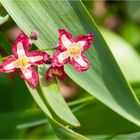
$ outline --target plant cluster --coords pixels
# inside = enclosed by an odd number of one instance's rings
[[[25,80],[34,87],[37,87],[38,83],[38,75],[33,66],[37,66],[45,63],[48,64],[52,64],[49,68],[46,73],[46,80],[50,80],[51,77],[54,76],[58,77],[58,79],[65,79],[66,77],[64,70],[64,65],[68,63],[69,63],[74,67],[76,71],[80,72],[85,71],[89,68],[89,64],[88,60],[84,54],[84,51],[88,49],[92,43],[93,38],[93,34],[92,33],[84,35],[81,35],[75,38],[73,38],[71,34],[67,31],[64,29],[58,29],[60,38],[59,36],[57,47],[54,47],[56,50],[52,56],[52,58],[50,58],[50,56],[47,52],[43,51],[33,50],[34,51],[29,51],[35,39],[36,41],[38,37],[38,32],[31,32],[30,38],[23,32],[17,37],[15,42],[12,47],[12,55],[6,58],[6,59],[0,66],[0,72],[11,73],[17,71],[24,80]]]

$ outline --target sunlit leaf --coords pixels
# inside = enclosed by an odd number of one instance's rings
[[[133,47],[138,48],[140,43],[140,31],[139,26],[136,25],[138,24],[130,23],[126,23],[125,25],[124,23],[121,29],[121,33],[124,39],[125,38]]]
[[[118,36],[114,33],[110,31],[103,29],[101,31],[105,39],[111,50],[124,74],[128,81],[132,83],[133,82],[140,82],[140,73],[139,75],[140,67],[140,57],[138,53],[125,41],[120,37]]]
[[[1,15],[0,18],[0,25],[1,25],[6,22],[9,18],[9,15],[7,15],[3,17]]]
[[[130,139],[136,140],[140,138],[140,132],[132,132],[134,133],[129,133],[117,135],[112,137],[113,138],[109,138],[112,140],[116,140],[120,139],[127,140],[132,140]]]

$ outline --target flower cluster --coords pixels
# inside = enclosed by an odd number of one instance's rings
[[[35,50],[31,51],[29,51],[30,48],[32,44],[33,40],[37,40],[38,34],[39,33],[33,32],[31,33],[30,38],[22,32],[16,39],[16,40],[12,47],[12,55],[7,58],[0,66],[0,72],[11,73],[17,71],[24,80],[25,80],[34,87],[37,87],[38,81],[38,75],[34,68],[36,66],[43,64],[50,64],[50,66],[46,73],[46,80],[49,80],[53,77],[51,76],[55,76],[59,79],[63,80],[67,77],[64,71],[64,65],[68,63],[69,63],[74,67],[76,71],[80,72],[85,71],[89,68],[89,64],[88,60],[84,54],[84,51],[88,49],[92,43],[92,41],[94,37],[92,33],[85,35],[81,35],[75,38],[73,38],[71,34],[67,31],[63,29],[58,29],[59,33],[58,44],[56,50],[50,59],[50,55],[45,52]]]

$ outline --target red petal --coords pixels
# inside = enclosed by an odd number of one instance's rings
[[[84,54],[81,55],[81,56],[84,61],[87,65],[88,66],[84,66],[86,67],[80,65],[79,63],[74,60],[74,58],[71,60],[70,61],[71,65],[72,64],[76,71],[80,72],[85,71],[88,69],[89,69],[89,64],[88,60]]]
[[[59,31],[59,39],[58,37],[59,47],[58,48],[64,51],[65,49],[66,51],[66,47],[63,45],[61,37],[64,35],[70,40],[72,39],[72,34],[71,36],[70,32],[66,31],[68,30],[62,29],[57,30]]]
[[[62,66],[67,63],[69,62],[70,58],[69,57],[65,59],[62,63],[59,63],[58,59],[58,55],[64,51],[60,51],[59,49],[57,50],[56,51],[53,55],[52,58],[52,65],[53,67],[58,66],[58,67]]]
[[[26,76],[25,75],[22,70],[20,70],[18,71],[22,79],[23,78],[25,80],[34,87],[37,87],[38,83],[38,75],[36,71],[35,71],[33,67],[31,67],[27,69],[31,72],[31,78],[29,78]]]
[[[39,65],[44,63],[49,59],[50,55],[44,52],[38,51],[32,51],[28,53],[28,58],[30,59],[31,57],[31,59],[30,63],[34,65]],[[39,59],[39,57],[40,57],[40,58]],[[42,57],[42,58],[41,59],[41,57]]]
[[[63,66],[59,67],[54,67],[50,66],[46,73],[46,80],[50,80],[53,76],[55,76],[59,79],[61,80],[65,80],[66,79],[66,75],[64,71],[64,67]]]
[[[29,48],[29,40],[27,35],[26,35],[22,32],[16,39],[16,40],[12,47],[12,51],[15,56],[18,57],[17,52],[17,45],[20,41],[23,45],[23,47],[26,54]]]
[[[94,37],[93,33],[89,33],[89,34],[77,36],[76,38],[73,38],[73,42],[85,41],[86,42],[84,46],[83,45],[83,50],[87,50],[90,46],[91,45],[94,38]]]
[[[14,56],[11,56],[7,58],[0,66],[0,72],[11,73],[11,72],[15,72],[16,68],[14,67],[10,68],[12,69],[5,70],[5,67],[11,63],[17,60],[16,59]]]

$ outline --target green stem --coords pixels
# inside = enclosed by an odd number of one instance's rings
[[[93,96],[87,96],[89,97],[84,97],[75,101],[72,101],[68,103],[69,106],[73,106],[87,102],[92,100],[95,99]]]
[[[52,50],[56,50],[58,46],[57,45],[54,47],[47,48],[39,49],[39,50],[43,51]]]
[[[2,57],[0,57],[0,61],[2,61],[6,59],[11,56],[12,56],[11,54],[10,56]]]

